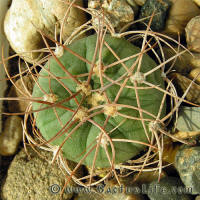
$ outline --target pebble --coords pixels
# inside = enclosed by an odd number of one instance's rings
[[[175,164],[175,166],[179,174],[182,181],[186,187],[191,188],[192,192],[192,194],[200,194],[200,147],[198,146],[194,147],[190,147],[185,145],[183,145],[179,150],[176,155]]]
[[[24,76],[16,81],[15,83],[17,87],[17,89],[13,84],[9,92],[9,97],[16,97],[21,98],[19,97],[26,98],[30,98],[32,93],[34,84],[35,82],[32,77],[31,75],[26,75],[28,76]],[[30,104],[31,102],[28,100],[10,100],[9,102],[8,100],[9,111],[14,113],[21,112],[25,112],[27,108]]]
[[[74,199],[75,200],[104,200],[103,195],[99,193],[93,192],[88,193],[90,194],[85,193],[87,194],[82,194],[82,193],[77,195]]]
[[[19,144],[22,140],[23,136],[23,131],[21,121],[22,123],[22,119],[20,117],[16,116],[9,116],[6,120],[5,124],[4,125],[4,129],[2,133],[0,135],[0,155],[5,156],[10,156],[15,154],[18,148]]]
[[[175,144],[170,140],[166,142],[165,141],[162,155],[162,160],[164,163],[173,164],[175,160],[175,156],[177,152],[180,147],[180,146]]]
[[[193,84],[192,81],[192,80],[178,73],[172,73],[174,74],[170,75],[171,77],[178,86],[179,87],[179,91],[182,90],[182,95],[187,90],[189,86],[190,86],[189,92],[188,90],[187,92],[186,99],[191,102],[196,104],[200,104],[200,85],[197,84],[193,82]],[[190,84],[192,83],[192,85]]]
[[[200,131],[200,125],[199,121],[200,111],[200,107],[190,106],[181,106],[179,109],[178,117],[176,125],[176,129],[180,131],[187,132]]]
[[[138,177],[136,173],[135,178],[137,177],[136,182],[140,185],[144,184],[148,184],[159,179],[159,171],[144,171],[140,173]],[[166,174],[163,170],[160,175],[160,177],[161,179],[165,177],[166,175]]]
[[[194,69],[190,72],[189,76],[191,79],[195,79],[195,82],[200,85],[200,68],[196,68]]]
[[[100,0],[89,0],[88,3],[88,8],[92,9],[93,17],[93,25],[96,27],[98,27],[99,21],[97,15],[103,16],[101,12],[101,9],[103,9],[104,13],[104,15],[109,22],[116,31],[120,31],[121,28],[134,20],[134,9],[127,3],[129,2],[118,0],[113,0],[109,1],[105,0],[98,1]],[[136,3],[135,6],[137,6]]]
[[[176,72],[187,74],[190,73],[191,70],[195,68],[200,68],[200,54],[198,53],[192,53],[186,52],[177,57],[176,60],[174,59],[166,64],[167,69],[168,68],[172,66],[170,65],[173,65],[173,70],[176,70]],[[177,47],[173,46],[174,50],[173,50],[170,48],[165,46],[165,47],[162,48],[166,60],[169,59],[174,56],[183,51],[184,51],[184,49],[180,47],[179,50]],[[176,52],[173,51],[175,50]]]
[[[142,6],[145,4],[146,0],[133,0],[135,1],[137,5]]]
[[[187,46],[189,50],[200,53],[200,16],[195,16],[197,17],[192,18],[188,23],[185,29],[186,35]]]
[[[159,183],[156,181],[153,182],[149,184],[148,191],[148,197],[152,200],[191,200],[191,197],[187,194],[187,190],[185,195],[184,191],[181,192],[181,188],[183,190],[185,187],[179,178],[175,177],[166,177],[162,179],[161,179]],[[190,191],[189,189],[189,191],[188,194]]]
[[[135,0],[127,0],[127,3],[130,5],[134,12],[134,16],[137,16],[139,9],[139,7]]]
[[[104,194],[100,193],[92,192],[89,194],[80,194],[73,200],[144,200],[140,194],[140,196],[138,195],[128,195],[119,193],[119,192],[115,194]]]
[[[9,55],[9,44],[6,38],[2,26],[3,28],[3,26],[5,15],[8,9],[9,0],[2,0],[4,1],[0,1],[0,11],[1,9],[0,16],[0,55],[4,54],[4,58],[8,57]],[[7,89],[6,73],[5,72],[3,64],[0,63],[0,97],[4,97],[5,90]],[[1,99],[0,104],[0,133],[2,130],[2,114],[1,114],[3,111],[3,102]],[[1,63],[2,59],[0,56],[0,61]]]
[[[139,19],[142,19],[146,17],[150,17],[153,13],[154,12],[155,12],[155,16],[153,18],[151,25],[151,29],[154,31],[161,31],[165,26],[166,15],[169,8],[171,4],[169,0],[147,0],[143,6],[141,8],[139,16]],[[147,24],[149,23],[150,18],[146,20],[141,21]],[[145,29],[146,27],[145,25],[141,23],[140,27]]]
[[[51,165],[44,159],[37,154],[33,149],[29,147],[28,150],[28,154],[32,157],[29,160],[24,148],[16,155],[11,164],[8,170],[7,176],[5,182],[2,187],[1,195],[3,200],[60,200],[60,190],[63,186],[65,182],[65,176],[55,162]],[[52,160],[52,153],[47,151],[43,151],[39,150],[39,154],[44,157],[48,160]],[[64,200],[70,200],[73,194],[71,193],[64,192],[63,197]],[[73,182],[68,183],[68,187],[74,187],[77,185]],[[75,174],[79,173],[81,175],[82,172],[80,170]],[[70,164],[74,167],[74,162]]]
[[[41,52],[31,52],[31,51],[40,49],[44,47],[45,45],[41,35],[38,31],[39,30],[47,35],[52,38],[55,38],[55,29],[57,26],[57,36],[60,32],[62,23],[65,18],[62,35],[64,41],[68,38],[76,28],[80,27],[82,24],[86,22],[86,18],[85,13],[81,10],[72,6],[70,11],[66,18],[64,17],[69,6],[70,5],[63,1],[47,0],[16,0],[12,2],[11,6],[6,15],[4,22],[4,29],[6,36],[15,52],[20,54],[27,61],[31,63],[35,62],[42,57],[43,53]],[[76,3],[77,5],[82,6],[83,2],[82,0],[77,0]]]
[[[163,33],[164,33],[169,36],[169,35],[172,37],[177,38],[178,32],[180,35],[184,35],[185,31],[185,28],[190,19],[200,14],[200,10],[196,4],[191,0],[170,0],[171,2],[171,7],[169,10],[165,28],[163,31]]]
[[[195,2],[199,7],[200,5],[200,0],[193,0],[193,2]]]
[[[121,184],[121,188],[122,188],[120,191],[120,187],[116,179],[112,179],[107,181],[105,181],[104,194],[103,192],[104,198],[104,200],[111,200],[109,199],[116,200],[122,199],[131,200],[144,200],[144,198],[142,194],[141,193],[141,187],[133,181],[133,177],[131,176],[124,178],[119,177],[119,180]],[[116,192],[114,188],[116,188],[118,189]]]
[[[200,196],[198,196],[194,199],[196,200],[200,200]]]

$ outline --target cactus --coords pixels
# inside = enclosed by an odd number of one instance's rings
[[[52,145],[59,147],[65,158],[76,162],[80,162],[90,167],[107,167],[127,161],[151,144],[151,128],[165,112],[165,107],[162,103],[164,93],[153,87],[154,85],[164,89],[164,82],[161,76],[161,70],[156,68],[156,63],[146,54],[137,47],[122,38],[115,38],[106,34],[104,39],[99,40],[96,34],[77,41],[69,45],[64,52],[63,56],[56,58],[55,55],[50,58],[40,72],[39,77],[33,89],[32,97],[40,101],[33,102],[33,110],[37,127],[46,141]]]
[[[135,181],[142,171],[158,171],[161,176],[164,147],[164,135],[186,144],[192,144],[170,134],[168,127],[174,116],[176,119],[180,103],[186,102],[185,97],[189,90],[190,85],[182,97],[178,96],[175,86],[168,76],[174,66],[176,59],[187,51],[185,47],[173,39],[160,33],[152,32],[150,28],[151,18],[146,30],[127,30],[126,26],[117,33],[110,22],[106,20],[103,12],[82,8],[72,1],[70,5],[78,8],[90,14],[92,19],[75,30],[67,39],[63,40],[63,21],[59,38],[56,30],[54,39],[38,29],[47,47],[32,52],[46,53],[43,58],[34,62],[30,66],[25,60],[26,68],[21,68],[20,62],[18,62],[19,73],[13,75],[8,72],[5,61],[21,55],[16,54],[1,60],[3,65],[10,81],[21,94],[16,97],[10,97],[0,98],[0,100],[28,101],[26,109],[20,112],[24,117],[23,127],[25,136],[24,141],[25,149],[27,143],[35,149],[39,148],[53,152],[52,164],[56,160],[61,169],[69,175],[61,192],[62,193],[71,179],[82,186],[94,186],[114,175],[120,185],[120,175],[126,176],[133,172],[138,172],[134,177]],[[88,170],[82,178],[78,177],[76,172],[82,163],[86,165]],[[30,76],[34,83],[33,93],[25,81],[25,76]],[[169,47],[173,53],[172,57],[165,57],[163,49],[164,45]],[[22,81],[22,88],[15,82],[19,77]],[[69,160],[76,161],[76,166],[72,169]],[[183,51],[173,47],[173,44],[178,45]],[[146,54],[150,52],[154,60]],[[66,13],[66,18],[68,18],[69,9]],[[75,41],[83,36],[86,38]],[[51,41],[51,47],[46,41]],[[135,42],[139,47],[133,46]],[[24,58],[20,56],[19,61]],[[95,36],[90,34],[95,32]],[[87,37],[84,35],[92,35]]]

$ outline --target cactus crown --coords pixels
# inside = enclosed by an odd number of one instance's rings
[[[123,39],[105,35],[103,39],[99,40],[96,34],[79,40],[68,46],[63,55],[57,59],[53,57],[48,60],[45,66],[40,72],[38,80],[34,87],[32,97],[37,98],[41,98],[48,103],[33,102],[33,111],[40,110],[34,113],[37,125],[43,137],[52,145],[60,146],[63,154],[67,159],[84,164],[88,166],[107,167],[124,162],[136,155],[150,144],[152,134],[148,127],[150,122],[159,121],[156,116],[163,116],[165,108],[161,104],[163,97],[163,93],[153,87],[155,85],[164,88],[164,83],[161,77],[161,69],[153,70],[156,66],[155,62],[147,55],[140,51],[140,49]]]

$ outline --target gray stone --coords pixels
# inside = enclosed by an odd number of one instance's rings
[[[153,182],[148,185],[148,196],[150,199],[151,200],[181,200],[189,200],[191,199],[187,192],[183,191],[185,188],[180,179],[175,177],[166,177],[162,179],[161,179],[159,183],[156,181]]]
[[[176,155],[175,162],[175,166],[179,174],[182,181],[185,185],[187,187],[193,188],[192,189],[192,194],[200,194],[200,146],[193,147],[189,147],[185,145],[183,145],[179,150]]]
[[[142,19],[146,17],[149,17],[149,19],[145,19],[143,22],[147,24],[148,24],[149,21],[152,14],[154,13],[155,17],[154,15],[151,25],[151,29],[154,31],[159,31],[163,29],[164,29],[165,25],[166,15],[167,15],[167,11],[169,8],[171,4],[169,0],[147,0],[146,2],[141,8],[139,16],[139,19]],[[140,27],[142,28],[146,28],[146,26],[145,25],[141,23]]]

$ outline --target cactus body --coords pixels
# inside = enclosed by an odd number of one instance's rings
[[[107,151],[112,161],[113,149],[107,136],[113,139],[113,143],[115,151],[115,163],[120,163],[126,161],[136,155],[147,146],[132,142],[126,142],[114,141],[114,139],[123,139],[132,140],[149,143],[144,129],[144,123],[146,128],[149,137],[151,140],[151,133],[148,128],[149,123],[154,120],[159,111],[160,105],[163,97],[163,93],[155,89],[137,89],[138,96],[140,101],[140,106],[143,111],[144,122],[133,118],[141,118],[138,109],[133,109],[134,107],[139,108],[134,87],[133,77],[127,71],[134,63],[137,58],[133,58],[123,62],[126,67],[121,64],[117,64],[111,67],[105,68],[107,66],[117,61],[117,59],[107,47],[103,44],[101,56],[102,64],[102,72],[99,67],[99,50],[96,58],[95,65],[89,86],[85,86],[88,76],[79,76],[82,74],[86,74],[91,71],[92,65],[85,62],[69,51],[65,51],[63,56],[59,58],[64,67],[79,81],[79,84],[67,75],[65,71],[53,57],[49,59],[46,65],[40,72],[38,80],[38,84],[35,84],[32,97],[41,97],[43,101],[47,101],[47,104],[37,102],[33,104],[33,110],[41,109],[54,104],[51,108],[35,112],[36,124],[45,140],[49,140],[63,128],[60,136],[50,143],[57,146],[61,145],[70,132],[75,128],[76,129],[65,142],[61,149],[65,158],[78,162],[88,153],[83,163],[88,166],[92,166],[99,137],[102,132],[103,135],[99,147],[96,159],[95,166],[102,167],[107,167],[111,165],[108,159]],[[121,59],[131,56],[140,52],[140,49],[123,39],[116,38],[106,35],[104,41],[110,46],[117,56]],[[68,46],[72,51],[91,62],[94,56],[97,36],[93,35],[77,41]],[[137,64],[131,74],[139,75],[140,80],[144,73],[149,71],[156,66],[155,62],[148,56],[144,53],[140,72],[134,73],[137,69]],[[162,79],[160,70],[157,70],[146,77],[146,81],[163,88],[164,84]],[[84,99],[79,108],[74,98],[67,100],[60,105],[59,102],[65,100],[78,91],[82,91],[75,97],[79,103]],[[113,103],[126,77],[130,76],[117,101]],[[145,84],[138,80],[137,87],[147,87]],[[117,83],[112,83],[111,80],[115,81],[121,78]],[[66,86],[71,92],[71,94],[63,87]],[[78,111],[73,118],[74,111]],[[101,113],[97,114],[98,111],[102,111]],[[106,123],[107,116],[109,118]],[[103,133],[103,129],[107,134]],[[113,105],[118,104],[118,106]]]

